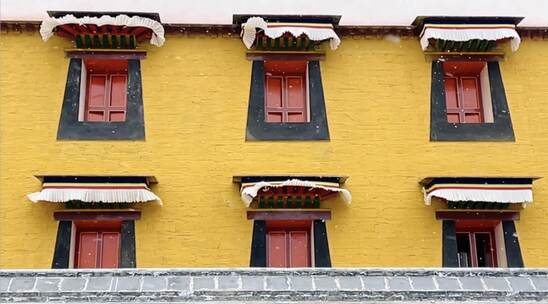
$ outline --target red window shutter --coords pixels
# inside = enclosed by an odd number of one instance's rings
[[[289,255],[290,263],[289,267],[310,267],[310,250],[309,231],[290,231],[289,234]]]
[[[283,91],[282,93],[283,78],[279,76],[273,76],[267,75],[266,80],[266,122],[274,122],[278,123],[282,122],[283,118],[283,112],[281,112],[283,105],[282,97]]]
[[[445,77],[444,80],[445,89],[446,103],[447,109],[454,109],[458,108],[457,84],[457,78],[447,77]]]
[[[118,268],[119,257],[120,247],[119,249],[120,241],[120,232],[103,232],[102,235],[102,247],[100,261],[101,259],[101,268]]]
[[[81,232],[79,235],[78,249],[77,256],[77,268],[97,268],[98,254],[98,249],[100,241],[100,234],[97,232]]]
[[[117,107],[126,107],[127,85],[127,76],[123,75],[111,75],[111,95],[110,106]]]
[[[304,76],[286,76],[286,89],[287,93],[288,107],[291,108],[303,109],[306,107],[305,88],[305,81]]]
[[[118,122],[125,121],[125,117],[127,100],[127,75],[112,75],[110,81],[110,95],[109,114],[108,121]]]
[[[465,112],[464,122],[469,123],[481,123],[483,119],[482,114],[480,95],[481,93],[479,87],[479,79],[476,77],[461,77],[462,89],[462,95],[464,114]]]
[[[288,122],[306,122],[306,102],[305,85],[306,81],[304,76],[287,76],[286,79],[287,104],[288,112]]]
[[[86,103],[86,121],[104,121],[105,117],[104,109],[106,105],[107,101],[107,75],[99,74],[91,74],[89,76],[88,91]]]
[[[445,92],[446,100],[447,114],[447,118],[449,123],[459,123],[460,119],[458,99],[458,84],[457,86],[458,79],[453,77],[445,77],[444,80]]]
[[[268,267],[282,267],[280,268],[288,267],[287,258],[287,250],[286,243],[287,233],[284,231],[270,231],[267,235],[267,247],[268,249],[267,253]]]
[[[478,79],[475,77],[462,77],[461,79],[462,87],[463,107],[466,109],[478,110],[480,107],[479,99],[478,84]]]

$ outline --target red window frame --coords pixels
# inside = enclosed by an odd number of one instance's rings
[[[286,61],[280,60],[265,60],[264,64],[265,76],[265,121],[268,123],[309,123],[308,110],[307,68],[308,62],[303,60],[290,60]]]
[[[267,249],[267,267],[287,268],[304,267],[312,267],[312,221],[267,221],[266,245]]]
[[[127,66],[127,60],[109,60],[89,59],[84,62],[87,70],[86,84],[85,111],[84,120],[91,122],[124,122],[126,118],[127,106],[128,67]]]
[[[447,119],[449,123],[483,123],[485,120],[483,107],[480,72],[485,68],[486,63],[481,61],[447,61],[443,63],[444,73],[444,85],[446,100]]]
[[[476,243],[478,234],[485,234],[489,235],[490,257],[491,257],[492,265],[485,267],[498,267],[497,245],[495,231],[495,226],[501,222],[497,221],[482,221],[465,220],[461,221],[456,221],[456,234],[467,234],[469,242],[470,258],[471,265],[467,267],[478,267],[478,256]]]
[[[75,229],[74,264],[74,268],[118,268],[119,266],[121,239],[121,221],[74,221]]]

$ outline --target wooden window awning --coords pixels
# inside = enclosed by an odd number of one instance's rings
[[[130,16],[123,14],[113,16],[107,15],[103,15],[99,17],[90,16],[76,17],[70,13],[61,17],[49,17],[41,22],[40,33],[44,41],[47,41],[54,33],[74,40],[78,48],[135,48],[137,43],[149,38],[151,44],[158,46],[162,46],[165,41],[164,34],[164,29],[161,23],[150,18],[138,16]]]
[[[135,203],[152,201],[156,201],[161,204],[161,199],[150,190],[149,185],[155,182],[154,177],[135,176],[42,176],[37,177],[42,179],[42,191],[30,194],[27,196],[31,201],[36,202],[42,201],[47,202],[62,203],[74,201],[79,201],[89,203]]]
[[[427,50],[431,45],[439,51],[449,51],[470,52],[487,51],[495,46],[497,41],[509,39],[511,42],[511,50],[516,52],[519,47],[521,40],[514,24],[441,24],[425,23],[420,36],[420,42],[423,50]]]
[[[320,200],[339,193],[341,194],[343,200],[349,205],[351,201],[351,195],[349,191],[340,187],[342,183],[335,181],[327,181],[321,178],[316,179],[312,178],[294,178],[288,179],[282,178],[278,179],[270,177],[266,178],[246,181],[244,178],[241,182],[241,186],[240,190],[241,198],[246,207],[249,207],[254,198],[261,195],[270,195],[291,197],[294,196],[311,196]],[[301,207],[306,207],[304,203]]]
[[[430,205],[433,197],[441,198],[449,202],[459,202],[463,201],[476,202],[511,203],[520,203],[525,204],[533,202],[532,182],[538,177],[429,177],[424,179],[420,182],[423,187],[424,199],[426,205]]]
[[[333,25],[329,23],[312,23],[266,22],[262,17],[252,17],[242,24],[242,28],[241,35],[244,43],[248,49],[252,48],[254,44],[263,43],[259,38],[264,36],[271,39],[277,39],[288,34],[291,36],[282,41],[274,42],[277,44],[288,44],[285,48],[296,47],[309,48],[308,41],[319,42],[329,40],[331,50],[333,50],[337,48],[341,41],[333,29]],[[284,45],[279,45],[280,48],[284,48]]]

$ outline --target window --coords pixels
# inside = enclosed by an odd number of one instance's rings
[[[121,226],[121,222],[102,222],[78,221],[74,223],[76,228],[74,268],[119,268],[120,246],[121,235],[120,237]]]
[[[464,60],[458,58],[454,60],[437,60],[432,63],[431,114],[430,139],[434,141],[514,141],[514,134],[498,61]]]
[[[449,123],[476,123],[493,122],[491,100],[489,89],[489,81],[487,75],[487,71],[485,62],[477,61],[467,62],[469,61],[460,62],[451,61],[443,63],[444,71],[444,79],[445,93],[447,112],[447,119]]]
[[[267,233],[266,237],[267,247],[267,267],[287,268],[294,267],[312,267],[311,256],[311,221],[269,221],[267,224]]]
[[[443,220],[443,240],[442,245],[443,267],[525,267],[521,253],[520,244],[514,221],[519,218],[519,213],[512,211],[489,212],[485,211],[437,211],[436,217]]]
[[[246,134],[246,140],[252,141],[257,140],[329,140],[329,134],[325,104],[321,79],[320,64],[317,58],[309,58],[305,56],[297,56],[286,61],[286,57],[273,56],[263,56],[258,60],[253,60],[253,65]]]
[[[309,121],[308,115],[307,86],[307,61],[265,61],[265,102],[266,122],[273,123],[303,123]]]
[[[279,267],[283,268],[300,267],[331,267],[331,261],[327,234],[326,221],[319,218],[327,218],[323,212],[290,212],[290,213],[274,211],[272,212],[255,210],[257,211],[248,212],[248,218],[253,219],[253,231],[251,248],[250,267]]]
[[[100,56],[76,54],[69,54],[69,56],[79,56],[70,59],[69,68],[57,136],[58,140],[144,140],[145,136],[140,61],[143,55],[126,54],[117,51],[117,55],[105,55]]]
[[[127,60],[100,60],[92,59],[84,61],[84,68],[87,75],[86,80],[86,89],[84,113],[84,121],[91,121],[124,122],[126,117],[127,97]]]
[[[111,212],[103,211],[99,212],[91,211],[64,211],[54,212],[54,218],[59,221],[54,253],[52,267],[61,269],[72,268],[136,268],[135,221],[140,218],[140,212],[134,211],[115,211]]]

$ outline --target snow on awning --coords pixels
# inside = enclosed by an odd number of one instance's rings
[[[261,191],[266,192],[272,188],[295,187],[300,188],[313,194],[324,196],[324,194],[333,194],[340,193],[344,201],[349,205],[351,201],[351,195],[349,191],[341,188],[339,183],[316,181],[311,181],[296,179],[288,179],[288,180],[252,182],[248,183],[242,182],[240,191],[242,200],[247,208],[249,207],[254,198],[259,195]]]
[[[433,197],[439,198],[454,202],[459,201],[485,202],[502,203],[530,203],[533,201],[532,184],[533,178],[472,178],[468,177],[464,178],[456,178],[440,177],[438,178],[427,178],[422,181],[425,205],[430,205]]]
[[[429,47],[429,39],[438,39],[450,41],[461,42],[476,40],[498,41],[504,39],[511,39],[511,51],[517,51],[521,40],[514,24],[425,24],[420,35],[420,41],[422,49],[425,50]]]
[[[80,17],[75,17],[72,13],[58,18],[50,17],[42,21],[40,28],[40,33],[44,41],[47,41],[53,34],[55,28],[66,24],[87,25],[93,25],[99,27],[107,25],[110,26],[119,26],[129,28],[145,28],[152,31],[152,36],[150,40],[150,43],[157,46],[162,46],[165,41],[164,34],[164,29],[161,23],[155,20],[149,18],[138,16],[134,16],[130,17],[124,14],[122,14],[115,16],[103,15],[100,17],[92,17],[88,16]]]
[[[341,41],[333,29],[333,25],[326,23],[281,23],[276,22],[268,23],[261,17],[250,17],[242,26],[242,30],[241,35],[244,43],[249,50],[252,47],[256,39],[257,33],[257,29],[261,29],[267,37],[274,39],[281,37],[286,33],[289,33],[296,38],[304,34],[312,41],[320,41],[329,40],[331,49],[334,50],[337,48]]]
[[[79,201],[89,203],[133,203],[153,201],[161,202],[160,198],[153,193],[150,189],[147,177],[68,177],[46,176],[42,185],[42,191],[33,193],[26,196],[32,201],[35,202],[43,201],[47,202],[62,203],[72,201]]]

